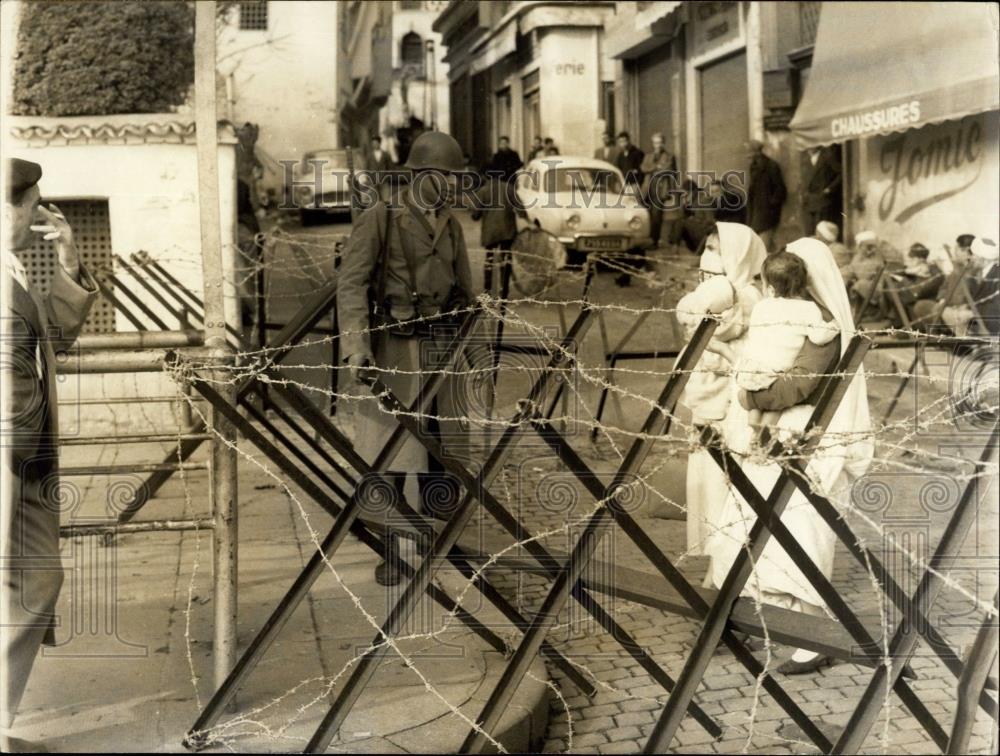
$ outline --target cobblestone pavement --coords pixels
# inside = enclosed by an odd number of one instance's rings
[[[852,517],[852,528],[877,552],[887,550],[886,562],[905,589],[915,589],[917,571],[884,542],[889,536],[921,560],[930,555],[960,491],[961,458],[976,458],[985,440],[983,433],[939,421],[920,430],[913,419],[941,405],[942,383],[923,381],[909,389],[892,417],[892,429],[882,432],[862,511],[877,528]],[[610,636],[578,612],[560,617],[562,623],[550,638],[595,678],[600,691],[592,698],[584,697],[551,666],[563,696],[554,698],[545,752],[622,753],[639,752],[667,695]],[[756,694],[755,681],[728,651],[716,654],[695,700],[724,727],[717,742],[689,718],[682,723],[672,747],[685,752],[809,753],[816,750],[805,737],[782,729],[788,718],[767,694]],[[593,502],[539,439],[529,434],[518,446],[492,490],[534,533],[551,527],[558,532],[543,542],[552,548],[567,550]],[[597,383],[578,379],[571,387],[568,414],[582,423],[567,423],[570,442],[594,470],[610,479],[631,439],[614,429],[636,430],[662,386],[663,361],[620,362],[614,378],[625,391],[609,399],[602,431],[593,443],[587,433],[597,402]],[[945,589],[930,618],[959,651],[966,651],[983,616],[963,590],[982,602],[990,601],[997,584],[997,503],[994,495],[983,503],[979,519],[950,575],[962,589]],[[683,502],[685,438],[678,432],[656,445],[642,472],[658,495],[648,495],[638,514],[639,523],[673,558],[685,552],[685,526],[672,502]],[[812,675],[778,678],[785,689],[832,737],[840,732],[871,676],[870,668],[840,661]],[[672,676],[678,676],[700,626],[693,621],[611,597],[602,602]],[[665,289],[645,286],[640,279],[624,290],[614,287],[608,274],[597,275],[592,296],[599,303],[623,303],[631,307],[672,307],[690,274],[693,255],[659,260],[657,279],[674,283]],[[895,612],[881,600],[868,573],[839,545],[833,583],[872,630],[895,627]],[[893,695],[865,744],[866,752],[923,753],[936,750],[924,732]],[[954,679],[922,643],[911,664],[917,675],[912,686],[947,731],[954,713]],[[630,326],[633,314],[608,311],[579,347],[583,365],[599,365],[602,353]],[[495,570],[489,574],[524,610],[533,611],[544,597],[548,582],[538,577]],[[874,417],[879,417],[898,384],[891,361],[880,353],[867,360]],[[602,560],[652,573],[653,569],[620,533],[606,538],[598,555]],[[667,315],[652,315],[628,347],[637,350],[665,349],[674,342]],[[507,370],[500,381],[496,417],[508,415],[536,373]],[[521,305],[514,312],[534,324],[557,327],[556,308]],[[969,749],[985,753],[994,741],[987,718],[981,714]],[[694,585],[700,584],[707,566],[704,557],[679,558],[678,564]],[[569,281],[549,297],[575,299],[579,279]],[[774,645],[769,669],[776,667],[792,650]],[[497,535],[503,532],[486,516],[478,524]],[[508,324],[507,339],[525,338],[514,324]],[[914,455],[923,453],[930,465],[914,464]],[[571,321],[577,310],[567,306],[564,323]],[[349,423],[350,408],[342,408],[343,421]],[[939,374],[949,371],[945,364],[933,366]],[[905,366],[908,354],[895,360]]]
[[[872,524],[850,517],[855,532],[878,554],[909,593],[915,589],[919,574],[891,544],[898,544],[923,561],[929,556],[960,493],[963,465],[943,457],[977,457],[987,436],[943,422],[921,432],[913,421],[916,409],[940,403],[941,389],[925,382],[903,400],[891,418],[898,426],[879,435],[876,465],[856,489],[856,502]],[[664,691],[597,624],[574,617],[578,625],[563,633],[561,646],[596,677],[601,691],[590,700],[565,683],[565,700],[554,700],[546,752],[623,753],[640,751],[666,698]],[[779,729],[788,717],[767,694],[756,694],[755,680],[727,650],[716,654],[695,698],[724,728],[717,742],[689,717],[682,723],[672,747],[694,753],[805,753],[817,751],[804,735]],[[517,505],[531,529],[555,528],[587,511],[592,501],[553,458],[540,455],[534,447],[520,450],[510,464],[510,476],[517,479]],[[812,675],[776,678],[800,705],[831,736],[839,734],[872,675],[870,668],[840,661]],[[676,680],[696,637],[699,623],[618,599],[609,601],[622,624]],[[960,587],[981,602],[990,603],[997,583],[997,499],[993,494],[983,501],[980,515],[950,575]],[[896,614],[881,600],[868,572],[838,545],[833,583],[871,629],[895,628]],[[867,753],[936,753],[931,740],[893,695],[865,744]],[[947,732],[954,716],[955,680],[922,642],[911,664],[918,677],[911,685]],[[961,591],[947,587],[930,613],[931,620],[960,652],[968,649],[983,615]],[[658,444],[644,466],[653,487],[663,496],[683,502],[684,454],[673,456],[684,440],[675,432],[672,442]],[[638,521],[669,556],[685,552],[685,522],[660,518],[673,507],[649,494]],[[610,478],[629,439],[613,432],[592,443],[583,432],[572,435],[573,446],[593,468]],[[620,533],[598,554],[606,561],[654,573],[654,569]],[[880,417],[899,379],[875,376],[869,383],[874,417]],[[537,607],[547,590],[544,580],[509,577],[523,603]],[[650,399],[657,395],[661,380],[637,373],[618,377],[621,385]],[[630,398],[622,411],[607,419],[619,428],[638,429],[645,412]],[[986,753],[991,747],[990,721],[981,714],[969,749]],[[663,329],[655,327],[639,332],[633,349],[663,348]],[[694,557],[680,560],[682,570],[693,584],[700,585],[708,559]],[[773,670],[792,650],[775,645],[769,668]],[[870,373],[888,373],[886,359],[870,360]],[[637,306],[649,292],[631,291],[629,305]],[[565,550],[570,541],[562,532],[552,544]],[[914,464],[914,454],[927,454],[924,469]],[[598,284],[596,299],[616,294]],[[651,362],[631,362],[632,369],[652,369]],[[588,403],[593,400],[585,386],[580,393]]]
[[[942,394],[923,384],[906,398],[892,418],[899,425],[879,436],[878,461],[868,479],[875,484],[859,502],[868,518],[918,557],[925,558],[937,541],[958,492],[961,467],[954,459],[975,457],[984,441],[982,433],[939,424],[917,429],[912,416],[935,406]],[[611,638],[577,609],[567,608],[549,639],[596,680],[598,693],[587,699],[553,667],[548,670],[556,685],[544,747],[545,752],[624,753],[640,751],[667,695]],[[716,742],[689,717],[681,724],[671,748],[686,753],[807,753],[816,751],[804,738],[782,729],[788,718],[766,693],[757,695],[755,681],[728,652],[716,653],[695,700],[722,725],[723,735]],[[539,438],[528,432],[491,489],[534,532],[552,529],[545,545],[566,551],[580,530],[579,519],[592,509],[592,501]],[[566,431],[571,444],[604,480],[609,480],[629,443],[628,431],[637,429],[665,380],[663,361],[621,362],[614,378],[624,391],[610,398],[596,442],[588,434],[600,389],[592,379],[577,378],[569,385]],[[953,646],[966,652],[982,616],[966,593],[989,602],[997,585],[997,500],[994,495],[982,503],[976,525],[950,575],[958,585],[945,590],[929,615]],[[643,469],[651,488],[635,512],[640,525],[671,556],[694,585],[700,584],[707,566],[704,557],[685,557],[685,526],[676,503],[683,503],[686,438],[677,430],[656,444]],[[198,639],[211,637],[206,626],[184,627],[188,591],[207,596],[207,564],[194,579],[190,566],[208,558],[191,554],[194,537],[187,535],[183,553],[153,551],[156,560],[133,572],[136,580],[153,581],[156,567],[177,572],[165,589],[171,600],[149,599],[171,629],[170,646],[183,649],[191,632],[201,695],[207,695],[209,650]],[[871,676],[871,669],[841,661],[812,675],[777,678],[803,709],[833,736],[844,725]],[[675,679],[696,639],[698,623],[613,596],[601,597],[602,603]],[[865,745],[866,752],[919,754],[936,751],[924,732],[893,695]],[[839,546],[833,582],[871,628],[894,627],[894,615],[878,596],[866,571]],[[255,542],[247,553],[273,537],[273,527],[256,510],[276,503],[291,514],[299,543],[303,542],[301,515],[280,492],[241,469],[241,484],[249,499],[241,537]],[[918,677],[912,686],[947,731],[954,713],[954,680],[923,644],[911,664]],[[596,302],[671,307],[678,291],[651,288],[636,280],[630,289],[618,289],[604,272],[594,284]],[[305,560],[307,549],[282,556],[274,543],[275,574],[254,567],[243,591],[263,596],[258,614]],[[295,351],[289,374],[319,390],[312,393],[318,403],[326,402],[329,345],[319,344]],[[169,698],[172,719],[186,724],[191,712],[189,670],[175,664],[162,666],[162,692],[146,692],[159,710],[162,696]],[[549,584],[540,577],[496,569],[488,576],[528,615],[540,605]],[[579,346],[582,365],[599,365],[606,347],[631,324],[630,313],[608,311]],[[501,378],[495,417],[508,416],[536,373],[529,361],[509,365]],[[603,540],[597,557],[605,562],[653,573],[653,569],[619,532]],[[630,347],[639,350],[673,347],[673,334],[665,314],[651,316]],[[520,304],[514,315],[553,329],[559,328],[558,308]],[[894,377],[875,377],[869,384],[876,417],[898,383]],[[693,256],[659,263],[659,280],[688,279]],[[986,753],[996,739],[981,712],[969,749]],[[294,276],[282,284],[274,319],[281,320],[296,303]],[[299,679],[279,662],[267,691],[276,696]],[[899,557],[887,560],[896,577],[911,591],[915,588],[914,568]],[[883,534],[852,516],[851,524],[876,552],[883,548]],[[351,402],[339,406],[337,423],[356,433]],[[146,747],[174,736],[159,723],[141,742]],[[503,533],[489,517],[480,516],[474,525],[495,538]],[[566,285],[552,294],[572,299],[580,280],[568,274]],[[135,725],[122,722],[134,715],[106,712],[106,728]],[[46,727],[44,700],[34,695],[35,717],[41,730]],[[914,455],[928,453],[935,466],[913,471]],[[75,712],[93,711],[92,703],[61,712],[72,731]],[[771,670],[790,653],[788,648],[774,646],[769,666]],[[868,368],[875,373],[889,373],[887,360],[877,356]],[[508,326],[507,339],[531,341],[513,323]],[[318,631],[310,642],[308,627],[300,639],[305,644],[322,644],[327,638]],[[54,677],[41,675],[33,684],[55,684]],[[339,229],[326,227],[312,231],[316,238]],[[520,636],[507,626],[503,632],[515,643]],[[103,735],[105,725],[94,724],[93,736]],[[572,320],[577,308],[568,305],[565,320]],[[327,520],[312,506],[305,513]],[[148,548],[134,536],[137,552]],[[156,648],[153,659],[171,650]],[[85,748],[90,741],[67,741]],[[482,408],[481,396],[469,400]]]

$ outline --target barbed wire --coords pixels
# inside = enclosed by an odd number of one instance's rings
[[[290,728],[325,700],[352,668],[370,651],[391,652],[411,670],[423,687],[467,727],[481,732],[473,719],[432,684],[433,674],[399,644],[440,638],[456,629],[457,613],[478,583],[504,571],[504,558],[520,553],[527,546],[573,537],[594,515],[634,490],[633,499],[648,497],[690,517],[692,504],[661,489],[656,482],[674,463],[704,449],[703,426],[685,405],[663,408],[638,385],[661,384],[674,374],[732,382],[736,368],[726,364],[677,371],[663,358],[647,369],[607,364],[608,344],[597,350],[595,333],[567,348],[564,327],[556,328],[543,317],[555,310],[563,317],[587,311],[607,329],[610,318],[653,317],[671,322],[680,311],[670,299],[693,289],[691,264],[684,260],[656,260],[656,270],[640,271],[626,261],[605,260],[606,270],[628,274],[646,286],[628,301],[599,301],[599,296],[557,296],[587,280],[585,270],[562,270],[535,295],[500,298],[488,293],[453,313],[412,318],[398,324],[423,331],[432,326],[451,326],[462,317],[479,317],[472,344],[463,350],[466,361],[410,367],[376,363],[369,372],[389,385],[411,385],[444,374],[459,400],[453,406],[479,411],[447,413],[438,409],[388,409],[363,383],[337,389],[291,376],[317,370],[351,375],[348,365],[322,365],[285,358],[292,353],[351,337],[392,336],[392,326],[310,336],[293,345],[240,346],[230,366],[186,357],[164,369],[190,410],[244,464],[270,480],[295,509],[311,548],[322,554],[323,565],[380,640],[357,651],[336,670],[313,677],[211,728],[210,741],[232,750],[246,737],[263,736],[273,743],[299,741]],[[588,452],[604,461],[596,472],[609,476],[607,459],[622,463],[632,442],[656,442],[656,452],[641,470],[619,487],[550,523],[533,521],[531,538],[515,539],[479,560],[454,597],[456,609],[445,613],[435,629],[390,635],[325,553],[311,511],[295,487],[269,460],[212,430],[205,403],[186,389],[196,382],[227,389],[253,382],[297,388],[321,404],[336,402],[339,416],[355,420],[363,407],[384,417],[390,427],[405,417],[422,424],[463,424],[471,437],[483,433],[481,453],[489,453],[493,434],[521,425],[530,432],[533,421],[515,412],[515,422],[492,411],[509,407],[512,390],[493,381],[536,378],[556,356],[560,364],[563,410],[544,420],[545,428],[563,428],[565,439],[587,439]],[[873,542],[902,559],[904,570],[934,575],[943,581],[953,600],[961,599],[985,616],[996,614],[991,602],[961,578],[936,567],[931,558],[894,538],[894,526],[865,505],[863,479],[828,487],[816,472],[817,459],[843,462],[847,447],[866,440],[875,445],[867,479],[887,474],[945,475],[960,488],[973,482],[994,483],[999,469],[995,461],[979,469],[960,451],[926,449],[923,439],[951,438],[966,425],[971,446],[981,446],[999,412],[997,339],[987,335],[962,336],[960,347],[973,353],[965,359],[985,366],[975,386],[957,385],[954,375],[864,368],[869,382],[908,378],[917,391],[931,391],[911,413],[873,420],[870,428],[821,430],[803,434],[780,428],[783,447],[777,456],[764,444],[730,446],[723,433],[718,449],[748,464],[769,465],[791,476],[803,476],[806,491],[835,503],[841,516],[865,531],[854,530],[866,561],[861,567],[875,596],[886,590],[869,556]],[[311,282],[337,264],[341,253],[333,234],[304,237],[279,226],[257,237],[263,255],[243,255],[231,283],[238,288],[259,275]],[[755,677],[745,718],[744,753],[762,738],[797,747],[808,743],[757,730],[765,677],[773,673],[777,653],[758,571],[764,569],[751,554],[751,578],[744,592],[763,628],[763,671]],[[881,324],[846,334],[886,342],[915,342],[928,349],[956,347],[956,337]],[[743,550],[756,517],[744,506],[730,522],[705,522],[710,538],[720,538]],[[195,580],[202,553],[198,530],[185,610],[186,655],[196,702],[201,707],[190,629]],[[883,598],[877,601],[881,656],[868,661],[889,665],[891,632],[902,615]],[[511,512],[524,512],[521,489],[510,484],[516,468],[507,461],[490,487]],[[535,361],[521,354],[517,363],[502,351],[495,366],[492,336],[502,323],[506,339],[536,346]],[[537,680],[551,691],[567,724],[567,748],[573,749],[574,709],[555,680]],[[575,658],[571,661],[606,693],[642,699]],[[320,689],[275,727],[264,721],[301,691],[318,684]],[[653,411],[670,424],[669,435],[645,432],[628,421]],[[891,751],[892,700],[887,688],[880,745],[884,753]],[[602,391],[622,409],[614,422],[599,416],[593,400]],[[669,554],[676,565],[689,564],[705,545],[698,542]],[[855,380],[853,373],[799,373],[803,379]],[[189,264],[191,259],[167,253],[153,260],[160,265]],[[302,300],[302,291],[279,292],[267,288],[268,299]],[[615,602],[611,616],[627,616],[635,605]],[[182,474],[186,510],[195,507],[187,478]],[[484,731],[491,746],[504,753],[504,745]],[[574,630],[572,616],[552,628]],[[670,342],[662,351],[680,351],[686,344]],[[276,258],[273,249],[286,247],[286,258]],[[832,610],[821,605],[825,617],[836,620]],[[334,456],[350,470],[349,462],[334,450]],[[145,265],[139,261],[132,270],[141,275]],[[723,472],[729,490],[735,482]],[[371,429],[354,427],[354,436]],[[635,338],[648,344],[648,333]],[[838,546],[838,561],[846,558]]]

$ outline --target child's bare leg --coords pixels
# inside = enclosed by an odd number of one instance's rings
[[[748,410],[748,421],[750,426],[760,426],[763,420],[765,414],[761,409],[754,409]]]
[[[779,411],[766,411],[761,413],[760,424],[769,427],[773,427],[777,422],[781,414]]]

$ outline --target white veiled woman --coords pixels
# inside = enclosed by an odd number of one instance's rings
[[[751,311],[762,295],[754,281],[767,254],[765,244],[751,228],[742,224],[720,222],[708,237],[700,262],[701,281],[698,287],[678,302],[677,319],[690,333],[707,314],[720,318],[713,338],[728,343],[737,355],[742,350]],[[727,494],[728,486],[725,476],[706,451],[697,449],[688,456],[686,482],[687,538],[688,555],[705,554],[705,539],[714,527]],[[681,402],[691,410],[693,426],[714,425],[718,428],[729,412],[735,386],[730,364],[718,354],[706,350],[697,364],[686,386]]]
[[[866,473],[874,453],[865,374],[859,367],[817,448],[808,461],[806,471],[815,490],[846,511],[853,481]],[[774,538],[769,540],[742,594],[760,598],[763,602],[818,615],[824,614],[822,598]],[[840,332],[840,355],[844,353],[855,331],[849,299],[834,258],[827,245],[817,239],[803,238],[787,246],[787,251],[800,257],[807,264],[809,293],[816,302],[830,313]],[[708,546],[713,555],[712,573],[715,586],[720,588],[737,554],[743,549],[756,517],[752,509],[731,487],[714,533],[709,535]],[[836,537],[800,491],[796,490],[781,517],[783,523],[826,577],[832,578]],[[739,401],[733,401],[726,422],[726,441],[752,484],[766,497],[782,472],[777,462],[758,462],[744,456],[749,450],[750,431],[741,434],[732,426],[740,424]],[[803,429],[813,411],[813,405],[796,405],[783,411],[777,423],[779,438]],[[798,648],[786,665],[789,673],[811,671],[826,661],[824,657]]]

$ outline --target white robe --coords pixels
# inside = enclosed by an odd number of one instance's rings
[[[749,315],[762,294],[752,283],[766,255],[764,244],[750,228],[743,224],[717,223],[720,243],[720,254],[726,278],[731,285],[732,306],[720,313],[717,304],[718,277],[708,279],[678,303],[678,320],[689,328],[697,324],[706,312],[718,313],[721,321],[714,334],[717,339],[727,342],[737,355],[742,352]],[[687,555],[700,555],[708,553],[704,547],[706,538],[714,530],[728,493],[728,484],[723,472],[704,450],[690,452],[687,463],[686,503]],[[692,422],[696,425],[712,425],[719,428],[729,409],[733,383],[732,366],[721,357],[711,352],[704,352],[688,382],[681,401],[692,410]]]
[[[825,434],[810,457],[806,469],[816,491],[829,499],[842,512],[849,507],[852,482],[866,472],[874,452],[864,370],[858,368]],[[798,601],[822,607],[820,596],[775,539],[770,537],[742,594],[791,608],[800,608]],[[846,291],[832,254],[826,245],[816,239],[800,239],[787,248],[807,262],[811,295],[830,312],[840,329],[842,355],[856,331]],[[731,487],[718,521],[719,527],[708,539],[707,546],[713,558],[712,574],[715,587],[721,587],[736,556],[743,548],[757,515]],[[832,578],[836,537],[804,495],[797,489],[780,518],[826,578]],[[749,479],[766,499],[782,471],[776,462],[757,463],[747,458],[751,434],[746,413],[735,399],[735,392],[723,425],[726,442]],[[813,411],[813,406],[798,405],[784,411],[777,422],[779,438],[804,427]]]

